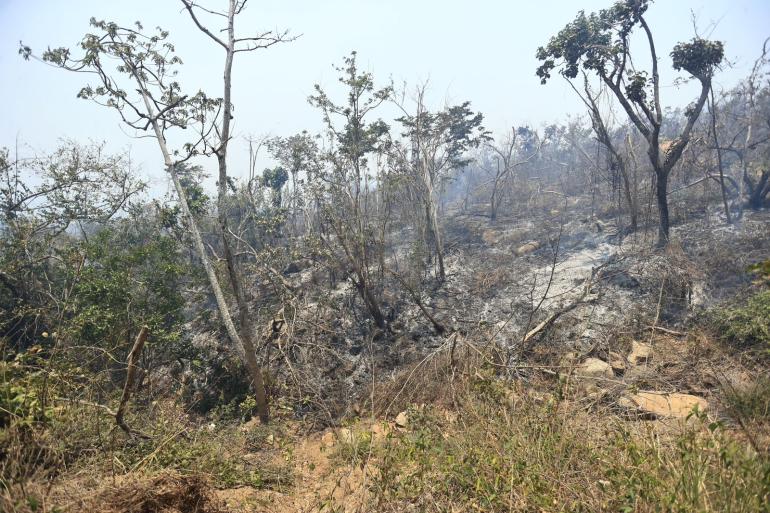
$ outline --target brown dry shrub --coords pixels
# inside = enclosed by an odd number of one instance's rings
[[[378,416],[388,416],[402,411],[415,404],[430,404],[442,407],[452,407],[456,400],[456,384],[469,376],[481,373],[494,373],[502,367],[505,357],[501,349],[482,340],[473,342],[458,333],[447,339],[442,346],[426,356],[422,360],[395,373],[390,379],[375,384],[363,406],[364,411],[372,411]]]
[[[226,513],[227,509],[217,500],[211,491],[210,483],[200,475],[182,475],[174,473],[162,473],[140,481],[123,482],[120,486],[108,488],[95,496],[89,509],[106,513]]]

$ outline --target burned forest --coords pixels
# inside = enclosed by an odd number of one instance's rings
[[[27,30],[23,1],[0,7],[1,27],[19,42],[2,53],[3,80],[21,106],[4,119],[0,155],[0,512],[16,513],[466,512],[749,512],[770,511],[770,32],[727,30],[732,15],[770,21],[768,6],[751,0],[731,10],[687,0],[690,15],[666,1],[606,0],[590,8],[563,1],[530,33],[505,32],[482,51],[507,71],[511,52],[523,54],[513,72],[474,73],[463,55],[451,56],[457,36],[473,46],[473,23],[453,26],[477,7],[435,4],[436,19],[412,20],[425,29],[424,47],[404,56],[407,79],[356,45],[358,8],[382,13],[367,30],[399,31],[386,6],[340,0],[318,8],[338,18],[340,30],[315,31],[308,2],[170,0],[155,7],[142,1],[142,10],[105,3],[96,12],[115,10],[115,18],[79,17],[49,5],[68,31]],[[301,53],[344,45],[319,64]],[[492,86],[515,75],[503,99]]]

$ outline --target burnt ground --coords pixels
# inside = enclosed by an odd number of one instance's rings
[[[338,418],[356,413],[367,398],[373,382],[386,381],[403,369],[427,359],[461,340],[475,347],[494,345],[500,349],[502,362],[509,366],[537,351],[573,351],[581,355],[604,354],[628,347],[629,341],[654,325],[678,332],[703,310],[738,295],[750,282],[747,266],[770,255],[770,212],[749,212],[731,227],[720,221],[716,213],[673,226],[671,246],[663,251],[654,249],[655,228],[622,237],[611,219],[600,219],[576,208],[562,213],[555,210],[538,212],[525,221],[499,219],[494,224],[484,217],[450,212],[445,219],[447,281],[438,288],[425,280],[421,297],[423,304],[447,330],[439,335],[407,293],[384,295],[383,301],[393,316],[387,334],[372,328],[350,283],[341,281],[333,291],[318,295],[306,294],[282,311],[285,327],[271,349],[271,369],[289,377],[280,392],[298,417],[316,415],[321,426],[337,423]],[[290,276],[299,289],[309,285],[318,273],[312,267]],[[545,321],[545,326],[530,338],[526,335]],[[551,322],[549,317],[564,311]]]

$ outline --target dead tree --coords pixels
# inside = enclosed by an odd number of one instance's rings
[[[527,156],[520,160],[514,160],[518,156],[519,146],[518,136],[519,132],[513,127],[510,132],[501,144],[495,144],[489,143],[485,146],[494,154],[496,162],[495,172],[491,181],[490,204],[490,218],[492,223],[496,222],[499,206],[501,201],[502,185],[508,180],[514,180],[516,169],[534,160],[540,153],[544,140],[540,138],[536,131],[534,132],[535,148],[531,150]]]

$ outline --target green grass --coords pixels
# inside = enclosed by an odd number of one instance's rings
[[[496,512],[501,511],[642,512],[663,511],[686,512],[757,512],[770,510],[770,459],[765,455],[757,455],[718,424],[710,422],[703,414],[695,415],[686,426],[666,434],[653,431],[651,423],[624,421],[606,412],[587,413],[567,403],[540,404],[525,398],[514,402],[502,400],[501,385],[488,382],[473,385],[460,404],[458,421],[449,422],[441,412],[427,408],[410,419],[410,431],[393,436],[377,450],[377,478],[372,488],[375,497],[370,511],[401,511],[410,506],[425,512],[464,511]]]
[[[759,345],[770,351],[770,290],[764,290],[752,294],[748,298],[733,306],[715,309],[713,313],[713,323],[719,337],[725,341],[740,346],[754,346]]]

